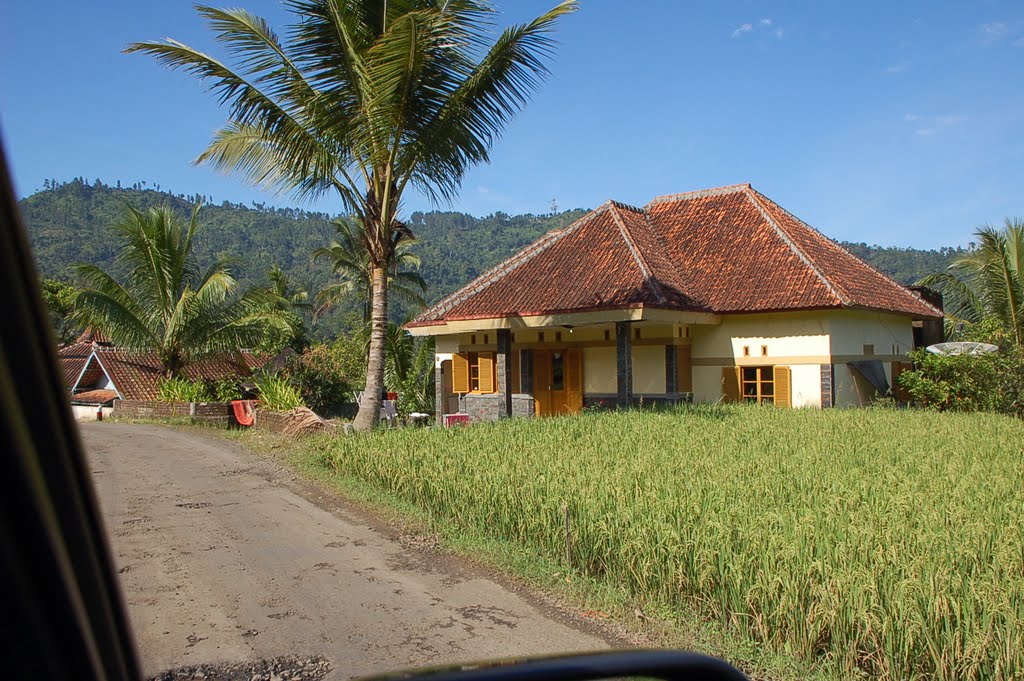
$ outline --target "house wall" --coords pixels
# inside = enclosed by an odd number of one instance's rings
[[[913,332],[910,318],[891,314],[854,310],[835,310],[724,316],[719,326],[696,326],[692,328],[693,348],[694,401],[715,402],[722,398],[722,366],[767,364],[789,366],[792,373],[792,402],[795,407],[821,407],[821,364],[832,364],[835,406],[858,406],[866,403],[873,389],[845,364],[854,359],[876,359],[881,360],[891,384],[891,362],[905,359],[905,354],[913,345]],[[873,346],[873,355],[865,355],[865,344]],[[762,356],[762,345],[768,353]],[[745,346],[750,355],[744,355]]]
[[[665,350],[663,345],[641,346],[633,345],[632,350],[632,359],[633,377],[632,386],[634,395],[660,395],[666,393],[666,381]],[[613,361],[611,369],[614,376],[614,347],[613,352]]]
[[[605,347],[588,347],[583,349],[583,386],[584,394],[613,394],[617,393],[616,368],[616,350],[614,346]]]
[[[720,325],[691,327],[694,388],[694,402],[716,402],[722,399],[722,367],[769,365],[789,366],[791,370],[792,388],[791,398],[793,406],[808,407],[821,407],[820,364],[831,362],[831,346],[829,320],[817,312],[748,314],[724,316]]]

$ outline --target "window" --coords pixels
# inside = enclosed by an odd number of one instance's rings
[[[484,345],[488,345],[489,343],[489,336],[488,334],[484,334],[483,337],[483,343]]]
[[[874,344],[863,344],[863,356],[874,356]]]
[[[565,370],[564,353],[560,352],[552,353],[552,383],[551,390],[559,391],[565,389]]]
[[[743,356],[745,357],[749,357],[750,355],[750,347],[748,346],[743,346]]]
[[[759,367],[742,367],[741,382],[741,396],[743,401],[761,404],[774,404],[775,398],[774,366],[761,366]]]
[[[605,330],[604,333],[604,340],[606,341],[610,341],[611,335],[611,334],[610,330]]]
[[[544,343],[545,341],[545,336],[544,332],[539,332],[538,335],[538,343]]]
[[[562,333],[560,332],[556,332],[555,335],[555,339],[556,343],[561,343],[562,341]]]
[[[494,353],[488,352],[469,352],[454,355],[452,362],[452,390],[456,393],[463,394],[472,392],[477,393],[494,393],[496,384]]]
[[[634,331],[634,336],[636,340],[640,340],[641,338],[641,329],[637,327]]]
[[[762,345],[761,348],[761,356],[764,357],[768,356],[768,346],[766,345]]]

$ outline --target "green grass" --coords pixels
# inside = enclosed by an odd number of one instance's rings
[[[306,462],[326,475],[360,480],[415,508],[428,519],[495,542],[521,547],[553,565],[565,561],[565,513],[570,518],[572,562],[565,572],[676,617],[688,627],[699,621],[731,640],[725,650],[754,650],[753,657],[792,656],[807,669],[838,677],[861,675],[891,679],[1024,678],[1024,423],[1006,417],[978,414],[940,414],[891,410],[799,411],[734,407],[697,407],[680,411],[592,414],[536,421],[519,420],[452,430],[387,430],[365,437],[324,436],[310,442]]]

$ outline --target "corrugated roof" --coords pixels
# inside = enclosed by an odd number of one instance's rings
[[[417,317],[409,326],[422,326],[454,320],[639,307],[721,313],[855,307],[894,312],[922,318],[940,317],[942,312],[866,264],[746,184],[655,198],[644,210],[610,201],[566,228],[548,234]]]

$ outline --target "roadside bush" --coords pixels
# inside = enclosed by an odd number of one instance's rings
[[[157,396],[159,400],[170,402],[209,402],[214,401],[214,394],[204,382],[195,382],[182,378],[163,379],[160,383]]]
[[[964,411],[989,411],[1024,416],[1024,355],[1019,349],[1009,348],[995,353],[977,356],[965,355],[939,355],[921,349],[910,354],[916,369],[902,373],[899,379],[901,385],[919,405],[939,410]]]
[[[264,374],[255,378],[255,384],[262,406],[273,411],[289,411],[297,407],[306,405],[299,390],[293,385],[286,376],[269,374]]]
[[[227,402],[242,399],[242,390],[239,380],[235,378],[224,378],[208,382],[208,386],[215,400],[219,402]]]
[[[286,373],[298,388],[304,401],[317,413],[328,414],[335,412],[345,403],[352,401],[353,388],[362,384],[363,366],[365,359],[359,347],[348,339],[340,339],[332,344],[319,344],[307,348],[299,355],[294,356],[289,363]]]

